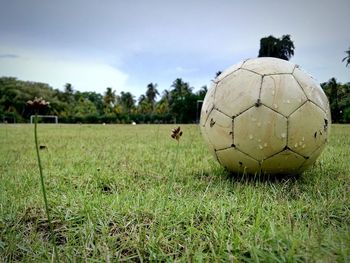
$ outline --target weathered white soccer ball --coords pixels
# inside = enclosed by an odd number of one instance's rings
[[[324,148],[328,140],[331,120],[328,99],[319,85],[312,77],[303,71],[298,66],[284,60],[273,58],[257,58],[247,60],[230,67],[216,78],[206,94],[201,111],[200,123],[202,134],[212,153],[221,165],[231,171],[241,173],[298,174],[314,163]]]

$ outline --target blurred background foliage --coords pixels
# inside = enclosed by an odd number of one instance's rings
[[[0,122],[29,122],[30,117],[33,113],[26,107],[26,102],[35,97],[41,97],[50,102],[50,107],[40,114],[58,116],[59,122],[68,123],[129,123],[133,122],[140,123],[193,123],[198,122],[201,103],[207,93],[207,87],[203,86],[197,91],[181,78],[175,79],[168,89],[164,90],[162,94],[159,93],[157,84],[152,82],[145,87],[145,93],[136,99],[132,93],[122,91],[118,94],[111,87],[107,87],[104,94],[93,92],[82,92],[75,90],[71,83],[66,83],[63,90],[54,89],[45,83],[19,80],[13,77],[0,77]],[[320,84],[329,100],[333,123],[350,123],[350,82],[344,83],[337,82],[336,78],[332,77],[329,81]],[[288,60],[294,55],[295,47],[290,35],[283,35],[280,39],[271,35],[260,39],[260,48],[258,52],[258,57],[276,57],[281,59]],[[350,47],[342,61],[349,67],[350,61]],[[220,75],[222,71],[218,70],[215,75]]]

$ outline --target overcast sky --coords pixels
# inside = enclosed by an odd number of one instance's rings
[[[216,72],[247,58],[257,57],[260,38],[270,35],[280,37],[284,34],[290,34],[295,46],[295,55],[290,61],[299,65],[321,82],[334,77],[341,82],[350,82],[350,67],[346,68],[342,60],[346,55],[344,51],[350,47],[349,0],[291,0],[287,1],[277,0],[252,1],[218,0],[207,1],[203,0],[172,1],[160,0],[62,0],[58,1],[40,0],[0,0],[0,76],[13,76],[20,79],[44,82],[62,90],[65,83],[72,83],[74,90],[104,92],[108,86],[117,91],[131,91],[136,97],[145,92],[148,82],[157,83],[160,91],[167,89],[178,76],[198,90],[201,86],[209,84]]]

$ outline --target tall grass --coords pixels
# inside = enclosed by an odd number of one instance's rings
[[[51,220],[47,198],[45,183],[44,178],[43,170],[41,162],[40,154],[39,150],[40,146],[38,142],[38,127],[37,129],[38,123],[38,118],[37,114],[35,114],[34,125],[34,136],[35,146],[38,163],[39,172],[40,178],[40,183],[43,196],[43,197],[47,219],[50,233],[54,252],[54,260],[55,262],[59,262],[59,258],[57,252],[56,241]],[[42,145],[42,147],[47,147],[43,145]]]
[[[168,136],[173,126],[165,125],[135,125],[41,125],[39,142],[48,147],[40,152],[44,170],[54,232],[59,256],[62,261],[84,262],[147,261],[272,261],[308,261],[345,262],[350,260],[350,136],[350,125],[333,125],[330,143],[314,166],[299,177],[269,179],[231,176],[209,154],[202,140],[197,126],[191,125],[180,126],[184,132],[179,145]],[[49,228],[42,202],[41,192],[38,188],[37,165],[32,144],[32,125],[0,125],[0,261],[8,262],[15,261],[35,262],[50,261],[52,257]],[[173,164],[177,157],[176,173],[172,180]]]

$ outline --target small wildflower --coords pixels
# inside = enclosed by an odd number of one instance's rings
[[[50,103],[47,101],[46,101],[40,97],[40,98],[35,97],[34,100],[28,100],[26,104],[27,104],[28,107],[35,110],[39,110],[47,107]]]
[[[172,180],[174,180],[175,173],[177,162],[178,164],[178,156],[180,145],[180,139],[183,133],[180,127],[179,127],[172,129],[171,136],[171,137],[176,140],[177,140],[177,144],[175,158],[173,162],[173,167],[171,177]]]
[[[179,142],[181,135],[182,137],[183,132],[182,132],[180,127],[176,127],[178,128],[174,128],[172,131],[171,136],[172,138],[177,140]]]
[[[46,108],[49,104],[50,103],[44,100],[45,99],[35,97],[34,100],[29,100],[26,104],[30,109],[35,111],[34,135],[35,146],[36,150],[39,170],[40,179],[42,192],[45,206],[45,209],[49,226],[49,230],[52,237],[52,243],[54,250],[54,258],[53,258],[55,262],[59,262],[59,259],[56,244],[56,237],[54,233],[53,227],[49,211],[49,208],[47,198],[43,171],[40,158],[39,149],[46,149],[46,145],[40,145],[40,147],[38,143],[37,128],[37,115],[40,109],[42,109]]]

